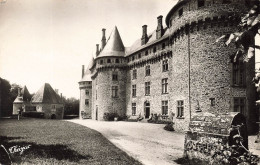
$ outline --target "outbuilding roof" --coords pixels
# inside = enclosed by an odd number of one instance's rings
[[[37,93],[33,96],[32,101],[32,103],[49,103],[58,104],[62,104],[62,100],[58,94],[54,91],[50,84],[46,83],[37,91]]]
[[[21,96],[17,96],[15,100],[14,99],[14,103],[21,103],[25,101],[30,101],[31,100],[31,96],[26,86],[24,86],[21,91]]]
[[[97,57],[97,58],[101,57],[114,56],[122,56],[122,58],[125,54],[125,48],[123,44],[122,40],[118,31],[117,27],[115,25],[115,27],[112,32],[107,41],[105,46],[98,56]]]

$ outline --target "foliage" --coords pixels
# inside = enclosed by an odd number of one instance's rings
[[[69,115],[79,115],[79,99],[73,98],[74,97],[70,98],[67,98],[67,99],[63,97],[62,99],[64,104],[64,116]]]
[[[42,112],[37,112],[31,111],[33,112],[22,112],[22,116],[25,117],[41,118],[44,118],[44,113]]]
[[[104,113],[103,118],[105,121],[114,121],[115,116],[116,117],[118,117],[120,116],[116,113]]]
[[[13,164],[132,164],[139,165],[140,163],[129,156],[106,139],[103,135],[98,132],[83,126],[69,122],[60,120],[37,119],[33,118],[24,118],[19,120],[15,119],[0,119],[0,143],[4,145],[7,150],[13,146],[19,146],[21,147],[31,145],[31,147],[23,152],[24,153],[11,154],[11,157]]]
[[[168,123],[164,128],[164,130],[171,131],[175,131],[174,128],[174,123],[172,122],[170,123]]]
[[[10,116],[12,113],[12,105],[15,98],[13,100],[13,98],[10,92],[11,86],[8,80],[7,80],[0,78],[0,116]]]
[[[163,119],[161,114],[151,114],[151,115],[148,120],[148,123],[165,124],[170,124],[173,122],[171,121],[165,120]]]

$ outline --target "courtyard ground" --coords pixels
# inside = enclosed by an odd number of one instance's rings
[[[116,122],[110,122],[90,120],[69,120],[72,122],[83,125],[92,129],[96,130],[104,135],[104,136],[118,147],[126,152],[131,156],[135,158],[144,164],[149,165],[169,165],[178,164],[174,161],[182,157],[184,149],[184,140],[185,134],[181,133],[165,131],[163,128],[166,125],[162,124],[156,124],[136,122],[122,122],[124,121]],[[249,147],[251,152],[260,156],[260,143],[253,143],[257,136],[249,136]]]

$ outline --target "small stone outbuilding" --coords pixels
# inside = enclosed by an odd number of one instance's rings
[[[14,101],[13,104],[13,115],[14,115],[18,114],[18,110],[22,111],[25,110],[26,107],[30,106],[30,102],[32,97],[28,90],[26,86],[22,87],[24,88],[18,88],[18,95]]]

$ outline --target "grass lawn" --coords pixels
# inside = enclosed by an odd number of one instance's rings
[[[111,143],[102,135],[100,133],[86,127],[69,122],[60,120],[35,119],[31,118],[24,118],[20,120],[14,119],[0,119],[0,143],[10,152],[11,159],[14,164],[89,164],[93,165],[98,164],[107,165],[105,164],[117,165],[115,164],[121,165],[125,164],[129,165],[136,164],[141,164]],[[27,147],[22,153],[10,148],[14,146],[17,148]]]

